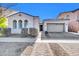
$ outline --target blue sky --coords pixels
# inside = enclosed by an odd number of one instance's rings
[[[59,13],[69,11],[71,11],[79,8],[79,3],[20,3],[15,5],[9,8],[12,8],[10,9],[17,10],[18,11],[27,13],[35,16],[39,16],[41,20],[50,18],[55,19]],[[2,4],[5,6],[7,4]]]

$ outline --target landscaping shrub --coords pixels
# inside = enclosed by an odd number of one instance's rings
[[[11,28],[4,28],[3,30],[3,34],[6,36],[10,36],[11,34]]]
[[[23,28],[21,31],[22,37],[24,37],[28,36],[28,28]]]
[[[3,30],[4,29],[0,28],[0,37],[3,36]]]
[[[0,17],[0,28],[7,28],[7,23],[6,25],[7,18],[5,17]]]
[[[38,30],[34,28],[29,28],[29,32],[30,34],[29,35],[33,37],[36,37],[38,34]]]

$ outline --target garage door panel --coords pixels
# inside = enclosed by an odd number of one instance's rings
[[[64,30],[64,24],[60,24],[56,23],[58,24],[47,24],[47,31],[50,32],[63,32]]]

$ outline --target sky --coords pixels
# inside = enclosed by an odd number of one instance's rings
[[[39,16],[41,20],[48,19],[54,19],[60,14],[58,13],[69,11],[71,11],[79,8],[79,3],[14,3],[16,4],[12,5],[13,6],[9,8],[20,12],[24,12],[30,14],[34,16]],[[8,7],[10,6],[4,3],[3,4],[2,3],[3,7]]]

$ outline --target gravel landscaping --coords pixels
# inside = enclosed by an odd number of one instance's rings
[[[20,56],[22,52],[23,52],[25,48],[29,46],[33,46],[34,43],[30,42],[32,43],[22,42],[10,42],[12,43],[8,42],[0,42],[0,56]]]
[[[28,50],[28,46],[29,48],[31,45],[32,49],[34,44],[36,40],[36,38],[34,37],[21,37],[21,35],[12,35],[8,37],[0,37],[0,56],[21,56],[21,55],[26,48]],[[28,51],[26,52],[28,55]],[[30,51],[29,53],[31,53]]]

